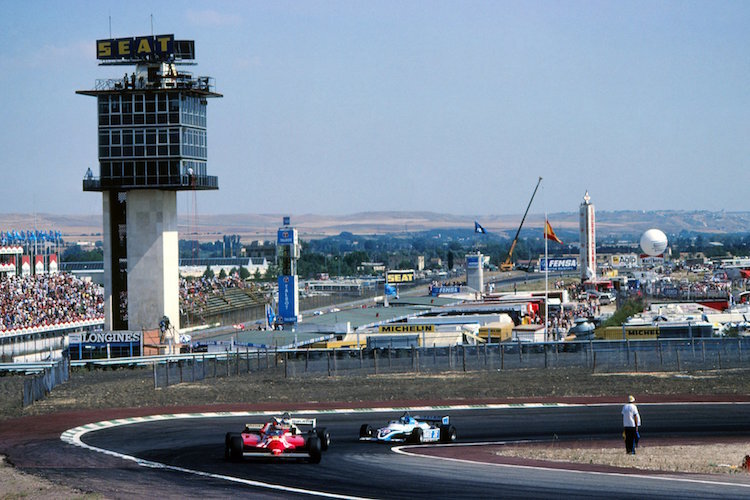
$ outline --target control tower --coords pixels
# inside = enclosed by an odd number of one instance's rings
[[[290,225],[290,217],[286,216],[283,219],[283,226],[278,229],[277,236],[277,263],[280,269],[278,277],[278,316],[283,324],[297,324],[299,317],[299,297],[297,267],[297,261],[300,256],[300,248],[297,230]]]
[[[579,209],[579,229],[581,276],[582,282],[590,280],[596,281],[596,243],[595,220],[595,208],[591,201],[588,191],[586,191]]]
[[[179,329],[178,237],[176,191],[218,190],[218,178],[207,174],[206,108],[208,98],[223,97],[214,91],[212,78],[195,77],[177,67],[194,64],[195,49],[193,40],[174,40],[174,34],[126,38],[98,40],[95,48],[100,66],[123,66],[127,68],[122,78],[97,80],[93,90],[80,90],[75,93],[97,97],[99,176],[88,169],[83,181],[83,191],[102,192],[104,247],[105,330],[132,330],[157,328],[163,316],[167,316],[175,329]]]

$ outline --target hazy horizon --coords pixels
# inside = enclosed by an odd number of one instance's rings
[[[219,176],[219,192],[178,193],[178,214],[316,214],[338,216],[372,211],[431,212],[470,217],[522,214],[539,175],[544,178],[530,214],[576,212],[587,189],[599,212],[676,210],[743,211],[750,172],[749,103],[750,2],[698,2],[478,1],[247,1],[219,1],[204,5],[179,2],[55,2],[9,3],[0,22],[0,78],[4,91],[0,99],[6,118],[0,126],[4,181],[1,213],[101,214],[101,195],[82,192],[81,179],[89,166],[98,175],[96,105],[94,98],[76,95],[74,91],[93,88],[97,79],[116,78],[133,67],[98,67],[95,57],[95,40],[111,37],[118,37],[150,34],[153,13],[153,33],[195,40],[197,66],[183,68],[198,76],[212,76],[223,98],[208,101],[208,174]]]

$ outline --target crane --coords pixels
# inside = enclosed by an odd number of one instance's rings
[[[510,271],[513,269],[513,265],[511,261],[512,255],[519,238],[520,232],[532,202],[540,184],[543,178],[540,176],[537,183],[527,207],[515,236],[510,247],[509,253],[507,259],[500,266],[500,271]]]

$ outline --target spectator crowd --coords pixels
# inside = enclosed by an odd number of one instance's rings
[[[72,275],[61,273],[57,274],[28,276],[8,276],[0,279],[0,331],[51,325],[81,320],[103,318],[103,288],[91,282],[82,280]]]
[[[17,276],[10,275],[0,278],[0,331],[59,324],[73,321],[104,318],[104,291],[102,287],[90,281],[82,280],[71,274],[59,273],[47,275]],[[234,273],[224,278],[216,277],[204,277],[192,280],[180,278],[179,296],[181,314],[190,313],[200,315],[207,305],[207,298],[212,295],[223,296],[226,290],[232,288],[256,288],[256,284],[246,282],[240,278],[238,274]],[[122,304],[127,307],[126,297],[123,297]]]

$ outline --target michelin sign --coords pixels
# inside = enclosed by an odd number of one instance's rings
[[[540,266],[539,270],[543,272],[547,270],[547,259],[549,262],[549,271],[573,271],[577,270],[578,262],[576,258],[571,257],[569,258],[548,258],[550,259],[540,258],[539,260]]]

